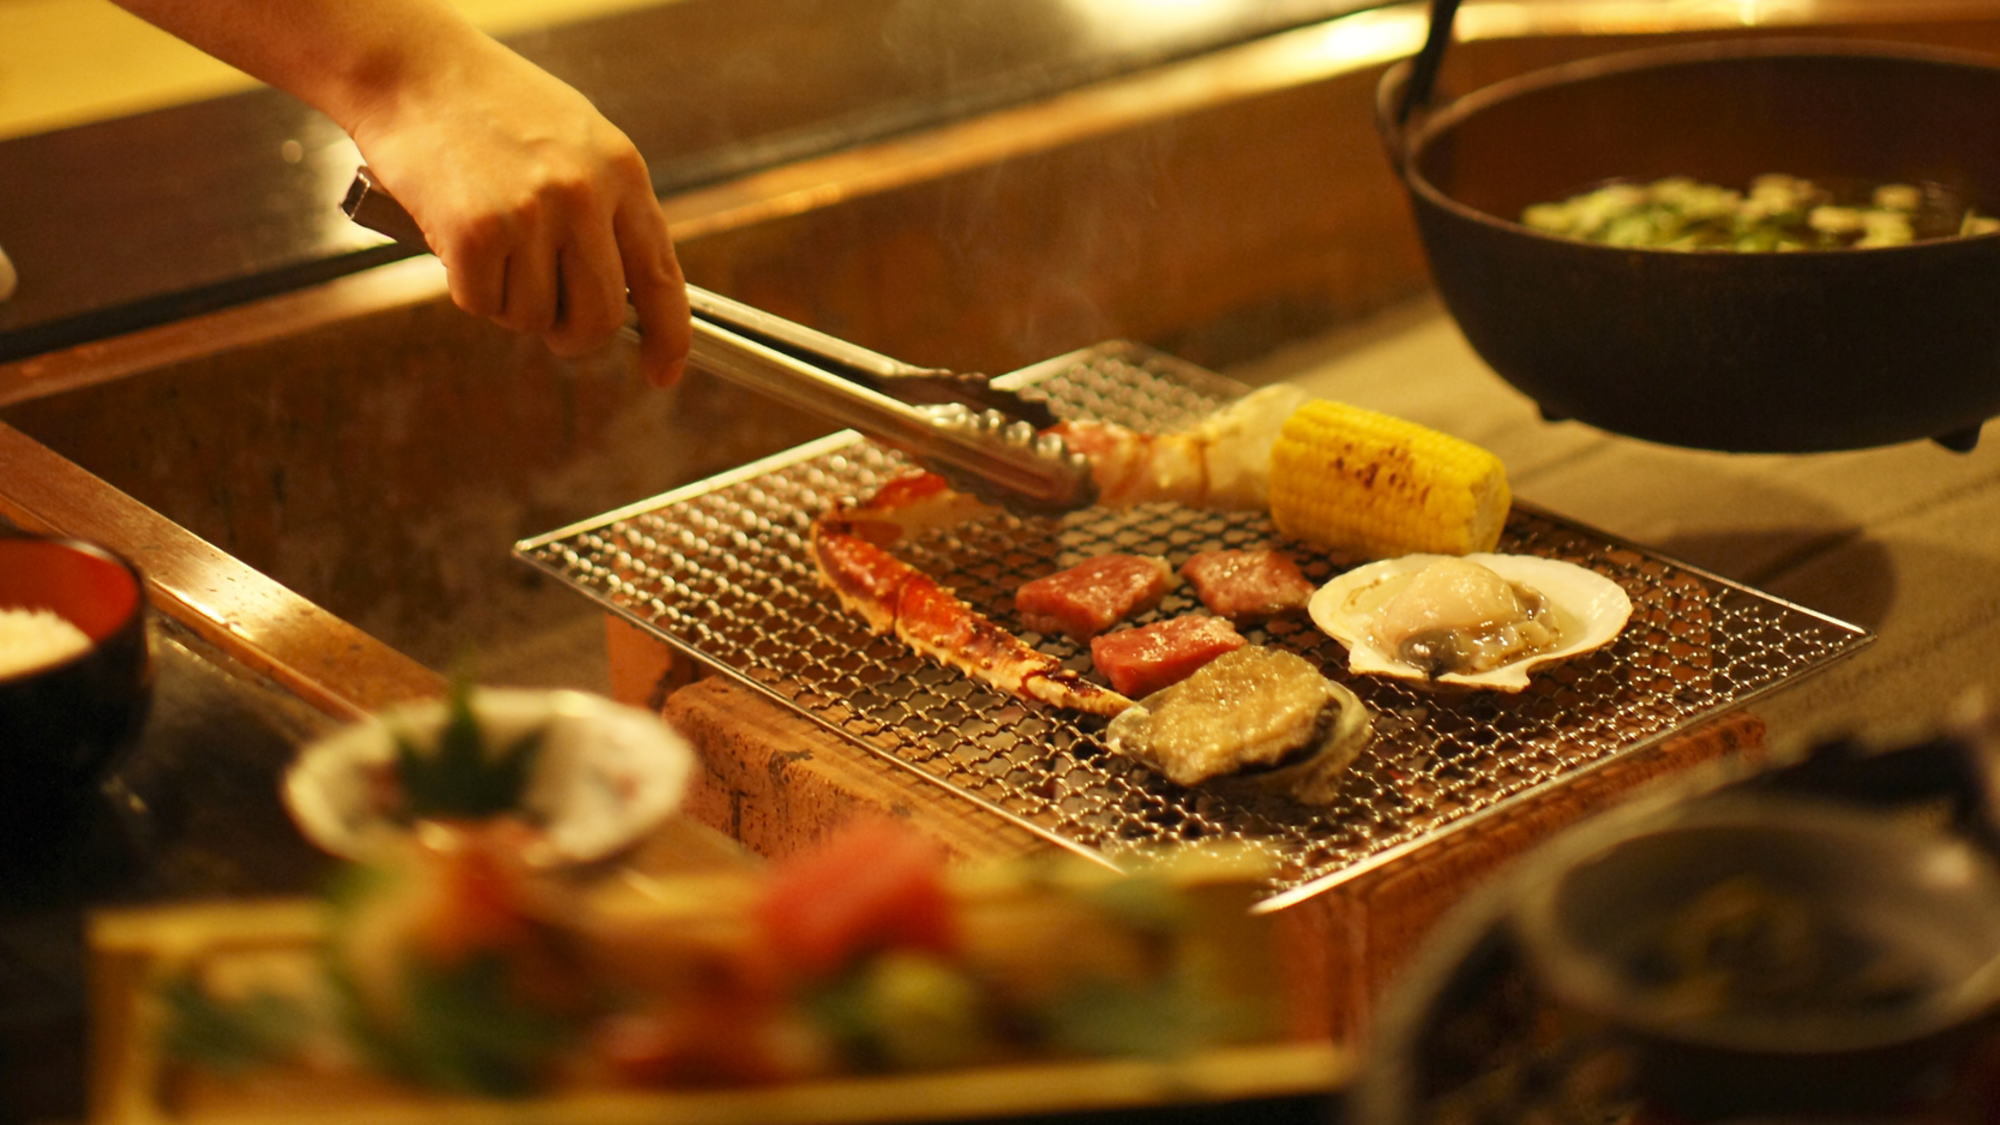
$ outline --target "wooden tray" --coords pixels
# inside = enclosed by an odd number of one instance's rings
[[[1324,1041],[1277,1039],[1165,1059],[1025,1063],[894,1076],[819,1080],[764,1087],[689,1091],[589,1090],[506,1101],[418,1092],[367,1076],[280,1073],[232,1082],[207,1075],[188,1082],[159,1046],[165,1010],[156,990],[169,975],[196,967],[251,973],[256,980],[286,981],[291,974],[314,972],[325,905],[315,900],[296,899],[107,912],[93,917],[89,930],[93,1032],[90,1102],[94,1122],[248,1124],[357,1120],[414,1125],[533,1121],[538,1125],[616,1125],[621,1122],[738,1123],[745,1125],[821,1125],[1111,1112],[1157,1106],[1285,1099],[1318,1101],[1346,1082],[1348,1057]],[[710,873],[679,877],[661,893],[695,911],[742,888],[740,875]]]

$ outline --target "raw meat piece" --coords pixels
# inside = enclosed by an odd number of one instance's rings
[[[1118,692],[1136,700],[1187,677],[1209,661],[1248,643],[1227,619],[1201,614],[1190,614],[1138,628],[1124,629],[1095,638],[1091,643],[1093,661]]]
[[[1087,640],[1119,621],[1157,606],[1174,579],[1170,564],[1163,557],[1111,554],[1092,558],[1067,569],[1023,584],[1016,592],[1015,605],[1025,625],[1042,633],[1060,632],[1079,640]]]
[[[1199,553],[1182,566],[1180,573],[1191,582],[1204,605],[1212,612],[1235,620],[1259,620],[1304,610],[1315,588],[1289,556],[1280,551],[1268,549],[1236,549]]]

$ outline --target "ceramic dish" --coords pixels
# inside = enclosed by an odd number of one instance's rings
[[[696,760],[688,741],[654,713],[582,692],[484,688],[473,693],[470,704],[487,747],[506,747],[540,730],[541,745],[526,773],[513,815],[536,831],[525,851],[531,864],[561,867],[605,858],[629,846],[677,808]],[[450,716],[450,703],[434,700],[390,709],[306,746],[288,771],[282,788],[285,805],[302,832],[319,847],[342,858],[364,861],[412,830],[413,818],[401,812],[397,798],[398,738],[421,750],[433,749]]]

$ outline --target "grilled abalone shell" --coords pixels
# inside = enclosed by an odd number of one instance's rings
[[[1288,651],[1249,645],[1214,659],[1184,680],[1145,697],[1111,721],[1106,738],[1113,750],[1140,760],[1179,784],[1240,783],[1282,793],[1309,804],[1331,800],[1336,779],[1369,741],[1372,720],[1364,704],[1347,689],[1325,677],[1311,661]]]

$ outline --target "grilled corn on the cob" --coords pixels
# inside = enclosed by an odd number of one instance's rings
[[[1314,400],[1299,407],[1286,421],[1270,455],[1269,505],[1280,531],[1355,558],[1387,558],[1417,552],[1462,554],[1493,549],[1512,501],[1503,464],[1492,453],[1472,443],[1393,416],[1327,400]]]

